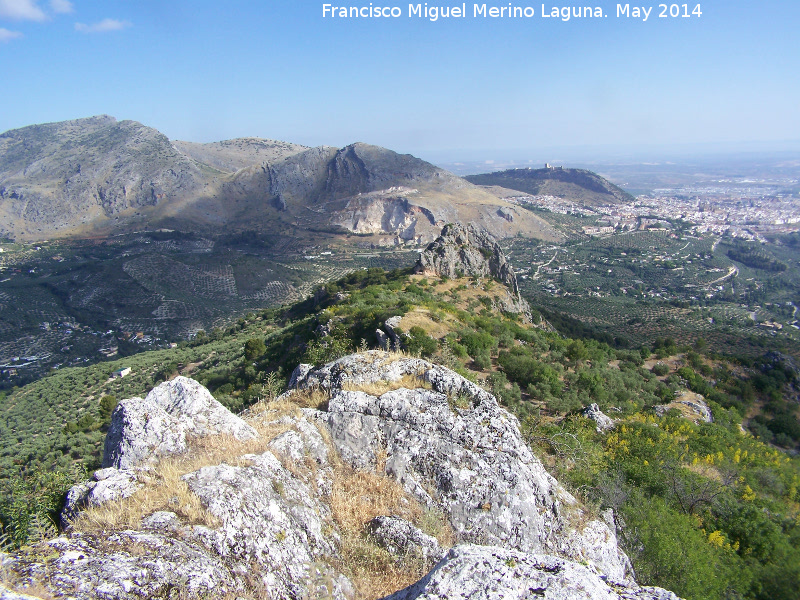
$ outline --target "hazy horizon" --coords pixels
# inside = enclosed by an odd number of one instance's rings
[[[473,165],[484,164],[485,169],[523,167],[539,168],[548,163],[576,166],[639,164],[665,164],[696,162],[703,163],[728,160],[749,161],[786,159],[800,162],[800,140],[786,140],[773,142],[705,143],[684,144],[596,145],[568,145],[534,148],[507,148],[479,149],[452,148],[428,150],[388,147],[388,149],[401,153],[408,153],[440,166],[470,165],[463,173],[477,173],[482,171]],[[171,140],[204,143],[223,142],[234,138],[202,141],[176,138],[168,135]],[[373,144],[369,139],[351,141],[336,147],[341,147],[358,142]],[[244,135],[240,137],[257,137],[265,139],[277,139],[265,136]],[[294,139],[282,139],[277,141],[299,143]],[[86,115],[65,120],[73,120],[90,117]],[[46,123],[30,123],[22,126],[40,125]],[[324,142],[318,145],[333,146],[337,145]],[[110,114],[119,121],[126,120]]]
[[[770,0],[756,4],[743,1],[703,3],[700,17],[634,19],[615,16],[616,3],[600,2],[606,18],[542,19],[535,4],[536,19],[440,18],[324,19],[320,3],[187,0],[126,2],[119,0],[0,0],[0,63],[8,86],[0,112],[0,130],[101,114],[140,121],[174,139],[207,142],[246,136],[280,139],[308,145],[342,146],[359,140],[427,158],[447,155],[453,162],[479,153],[488,160],[532,150],[537,157],[554,149],[577,156],[587,148],[612,153],[614,148],[633,151],[710,143],[720,146],[800,145],[800,80],[795,24],[800,21],[800,5]]]

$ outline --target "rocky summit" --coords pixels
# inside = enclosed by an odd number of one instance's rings
[[[677,600],[670,591],[637,586],[626,555],[618,548],[615,531],[581,504],[550,476],[522,438],[517,420],[500,406],[494,396],[451,370],[417,358],[376,350],[346,356],[319,367],[300,364],[293,375],[290,389],[272,401],[257,404],[239,418],[227,412],[197,383],[183,377],[158,385],[146,398],[123,401],[115,410],[103,460],[108,466],[71,491],[62,536],[2,559],[7,574],[1,598],[57,597],[81,599],[188,598],[338,598],[390,597],[396,600],[473,598],[630,599]]]
[[[496,239],[487,231],[473,224],[450,223],[442,229],[441,235],[421,252],[413,271],[419,273],[456,278],[466,276],[496,279],[505,285],[508,291],[500,309],[509,312],[529,315],[530,307],[520,294],[515,272]]]

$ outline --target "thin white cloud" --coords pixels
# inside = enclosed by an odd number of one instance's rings
[[[101,33],[105,32],[118,31],[126,28],[132,26],[131,22],[107,18],[97,23],[89,25],[82,23],[75,23],[75,29],[80,32],[85,33]]]
[[[0,28],[0,43],[6,43],[10,41],[16,39],[24,37],[21,32],[11,31],[4,28]]]
[[[38,6],[36,0],[0,0],[0,17],[4,17],[9,19],[18,20],[46,21],[48,18],[44,11]]]
[[[50,7],[53,12],[59,14],[68,14],[74,12],[74,8],[73,3],[69,0],[50,0]]]

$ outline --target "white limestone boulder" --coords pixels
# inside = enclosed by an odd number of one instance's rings
[[[258,436],[254,429],[228,410],[214,398],[207,389],[194,380],[180,376],[156,386],[144,399],[134,398],[121,401],[112,415],[111,423],[105,442],[102,466],[123,469],[131,468],[167,455],[183,453],[187,448],[187,436],[200,436],[218,434],[230,434],[242,441]]]
[[[463,545],[453,548],[435,568],[418,582],[385,598],[384,600],[458,600],[468,598],[472,600],[529,600],[535,598],[550,600],[680,600],[676,595],[660,588],[641,587],[629,581],[620,582],[604,577],[591,567],[550,555],[530,554],[501,547]]]

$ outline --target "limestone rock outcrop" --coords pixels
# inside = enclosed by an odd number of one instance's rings
[[[202,385],[188,378],[179,376],[154,388],[144,399],[136,398],[121,401],[114,411],[104,448],[103,467],[131,468],[149,460],[170,454],[183,453],[187,448],[186,436],[199,436],[211,434],[230,434],[241,440],[256,436],[255,430],[220,404]]]
[[[613,420],[600,410],[599,406],[595,403],[592,403],[582,410],[582,415],[596,422],[596,430],[599,434],[612,429],[616,426]]]
[[[122,469],[133,467],[149,459],[155,460],[159,457],[183,452],[187,449],[185,426],[159,406],[142,398],[132,398],[120,401],[113,413],[110,427],[105,441],[102,467],[107,468],[112,467]]]
[[[87,506],[99,506],[113,500],[130,497],[141,487],[137,471],[132,469],[105,468],[95,471],[91,479],[73,486],[67,494],[62,512],[62,522],[66,525],[79,515],[80,510]]]
[[[105,443],[102,469],[95,472],[90,480],[76,485],[67,493],[61,520],[66,524],[75,519],[83,508],[129,497],[142,487],[142,472],[147,470],[149,465],[166,456],[184,453],[188,450],[188,438],[214,434],[229,434],[240,440],[246,440],[258,436],[254,429],[219,403],[204,386],[191,379],[180,376],[155,387],[144,399],[136,398],[122,400],[114,410]]]
[[[497,242],[488,232],[479,229],[472,224],[450,223],[443,228],[440,236],[421,253],[415,271],[420,272],[427,272],[452,278],[463,276],[494,277],[508,286],[514,293],[518,292],[517,280],[513,270]]]
[[[640,587],[632,582],[613,581],[603,577],[590,567],[548,555],[528,554],[505,548],[486,546],[462,545],[451,549],[447,556],[427,575],[417,583],[386,598],[385,600],[438,600],[464,598],[472,600],[527,600],[533,598],[553,600],[679,600],[675,594],[659,588]]]
[[[83,531],[75,520],[83,509],[130,497],[161,476],[156,473],[157,447],[134,444],[127,436],[138,433],[160,441],[177,431],[186,434],[182,452],[190,454],[190,437],[227,434],[229,444],[252,442],[259,436],[254,428],[217,403],[205,388],[193,380],[182,378],[159,385],[142,402],[161,417],[123,430],[121,449],[134,448],[143,451],[118,453],[137,466],[119,469],[112,466],[95,472],[93,480],[72,487],[62,518],[68,530],[65,536],[47,543],[47,551],[60,557],[46,572],[34,564],[22,565],[17,574],[25,580],[44,581],[51,592],[83,599],[112,598],[168,597],[175,589],[190,597],[226,596],[283,598],[328,597],[341,600],[354,597],[351,582],[331,566],[339,538],[333,526],[328,501],[331,488],[331,470],[328,459],[329,448],[315,421],[307,419],[301,411],[291,417],[265,412],[253,418],[264,427],[276,431],[270,440],[258,439],[263,451],[232,456],[234,464],[222,462],[192,470],[181,477],[191,495],[196,496],[207,515],[205,523],[187,522],[186,509],[177,495],[170,501],[180,513],[160,510],[142,518],[139,529],[109,532]],[[297,469],[307,458],[313,462],[313,469]],[[114,415],[126,415],[126,400]],[[172,445],[170,456],[182,450]]]
[[[713,422],[713,418],[712,413],[703,395],[687,390],[683,390],[673,401],[668,404],[654,406],[653,408],[658,416],[662,416],[668,413],[672,409],[676,409],[680,411],[684,417],[695,422],[704,422],[709,423]]]
[[[172,590],[182,590],[188,596],[201,597],[212,592],[222,596],[237,589],[236,575],[221,557],[215,556],[196,540],[191,540],[187,529],[182,536],[166,535],[158,533],[133,531],[110,532],[106,535],[73,533],[47,542],[44,549],[56,558],[49,564],[35,563],[20,565],[19,574],[24,580],[42,582],[54,596],[81,599],[109,598],[122,599],[168,597]]]
[[[378,350],[343,357],[318,368],[300,364],[293,374],[291,388],[272,403],[249,410],[242,419],[221,412],[198,383],[185,379],[163,384],[147,396],[156,419],[136,429],[123,427],[121,439],[135,431],[154,440],[170,439],[162,429],[176,429],[185,433],[184,471],[178,471],[167,492],[155,490],[167,477],[156,460],[158,446],[113,455],[138,460],[131,468],[109,467],[96,472],[93,480],[72,488],[72,518],[61,537],[43,543],[35,552],[12,557],[3,563],[20,593],[35,586],[58,598],[131,600],[146,597],[273,599],[329,598],[351,600],[361,597],[341,560],[347,537],[333,499],[345,473],[361,474],[391,483],[406,505],[440,516],[452,536],[436,539],[399,514],[381,514],[363,522],[362,538],[390,553],[399,564],[411,557],[432,570],[414,585],[388,596],[393,600],[469,598],[528,598],[677,600],[669,591],[637,586],[613,531],[600,519],[595,519],[547,472],[522,439],[516,419],[499,406],[493,395],[449,369],[421,360]],[[111,524],[87,526],[76,511],[114,499],[124,518]],[[228,434],[212,446],[227,453],[199,456],[194,436]],[[318,408],[300,408],[304,400],[321,394],[329,399]],[[127,415],[129,403],[123,401],[118,415]]]
[[[427,563],[437,563],[446,553],[439,544],[437,539],[425,533],[406,520],[392,516],[377,516],[368,525],[369,533],[378,543],[392,554],[402,558],[408,555],[416,556],[423,559]]]
[[[443,228],[440,236],[421,253],[414,268],[415,272],[452,278],[470,276],[496,279],[505,285],[509,291],[508,296],[498,308],[508,312],[530,314],[530,308],[520,294],[516,274],[497,241],[490,233],[471,224],[451,223]]]
[[[258,455],[245,455],[241,459],[250,462],[249,466],[220,465],[205,467],[184,477],[192,491],[222,524],[216,529],[195,526],[194,533],[215,554],[239,565],[256,564],[263,570],[263,585],[270,593],[269,597],[292,598],[314,597],[315,580],[327,580],[331,582],[333,598],[344,598],[351,584],[325,562],[336,554],[336,537],[325,533],[330,527],[330,511],[319,494],[315,493],[313,481],[305,481],[291,472],[270,450]]]
[[[402,358],[386,361],[381,351],[348,356],[308,372],[298,387],[323,388],[332,392],[324,418],[336,448],[342,458],[356,468],[375,468],[378,453],[385,454],[385,472],[403,484],[404,488],[422,504],[443,511],[460,540],[481,544],[501,545],[527,552],[557,553],[593,564],[602,572],[617,579],[625,578],[628,560],[617,547],[615,535],[603,521],[590,519],[581,529],[574,526],[584,512],[575,499],[549,475],[522,438],[516,419],[499,406],[493,395],[450,370],[421,359]],[[352,388],[382,382],[397,382],[409,377],[418,378],[415,388],[399,387],[378,396]]]

